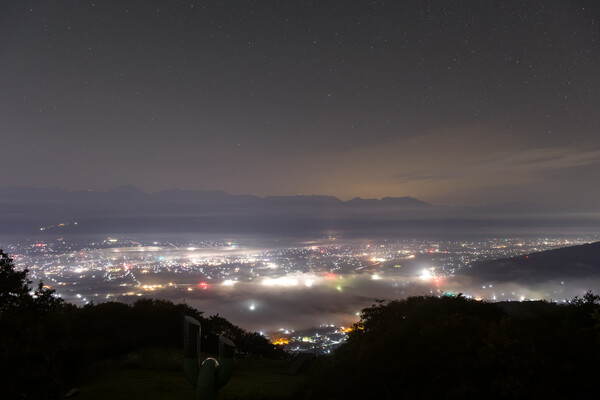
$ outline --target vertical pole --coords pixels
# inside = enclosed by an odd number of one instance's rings
[[[217,381],[217,386],[221,387],[226,384],[231,377],[233,373],[235,360],[235,345],[232,341],[228,339],[223,336],[219,336],[219,366],[216,377]]]
[[[200,368],[199,362],[200,350],[200,339],[201,327],[199,322],[195,319],[185,315],[184,322],[184,374],[187,380],[194,386],[196,385]]]

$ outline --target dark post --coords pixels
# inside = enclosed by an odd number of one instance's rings
[[[219,388],[225,385],[233,374],[235,355],[235,345],[232,341],[228,339],[223,336],[219,336],[219,367],[217,375],[217,384]]]
[[[197,320],[188,316],[184,316],[184,374],[189,383],[195,386],[197,381],[200,367],[199,365],[200,349],[200,341],[201,325]]]

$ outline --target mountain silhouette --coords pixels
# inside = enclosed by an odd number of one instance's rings
[[[105,192],[85,191],[70,191],[54,188],[36,188],[13,186],[1,189],[0,204],[0,223],[7,232],[33,232],[45,227],[54,227],[61,224],[79,232],[210,232],[247,233],[270,232],[309,235],[337,232],[350,232],[354,234],[393,235],[440,234],[445,235],[468,234],[487,232],[521,232],[556,231],[556,226],[564,233],[570,229],[579,233],[583,230],[596,230],[600,217],[570,212],[566,218],[563,210],[518,203],[454,207],[434,205],[413,197],[355,198],[345,201],[333,196],[319,195],[274,196],[234,195],[221,191],[169,189],[154,193],[147,193],[132,185],[125,185]],[[66,225],[68,221],[79,221],[78,226]]]

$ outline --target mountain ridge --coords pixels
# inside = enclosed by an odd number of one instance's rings
[[[600,213],[593,214],[577,211],[570,214],[563,210],[526,204],[522,205],[513,203],[478,206],[451,206],[435,205],[409,196],[342,200],[334,196],[318,195],[273,196],[235,195],[223,191],[168,189],[149,194],[132,185],[125,185],[105,192],[71,191],[55,188],[37,188],[13,186],[0,189],[0,224],[5,232],[20,232],[47,231],[46,227],[70,226],[69,230],[83,232],[131,232],[140,231],[254,233],[263,232],[310,235],[326,232],[350,232],[354,234],[395,235],[411,235],[429,233],[448,235],[491,232],[495,234],[556,231],[577,233],[595,231],[600,223]],[[70,221],[80,221],[78,225],[65,225]]]
[[[247,194],[231,194],[225,191],[217,190],[184,189],[174,188],[153,192],[146,192],[133,185],[129,184],[116,187],[106,191],[70,191],[53,187],[42,188],[23,186],[7,186],[0,189],[3,195],[0,201],[22,197],[30,200],[32,196],[42,201],[41,196],[48,198],[58,197],[65,198],[69,197],[106,198],[112,196],[119,196],[123,198],[150,199],[186,201],[209,200],[207,199],[217,200],[232,199],[254,201],[263,201],[271,204],[279,202],[298,204],[304,202],[311,204],[324,204],[381,205],[408,206],[432,206],[432,204],[410,196],[395,197],[387,196],[380,199],[373,198],[365,199],[358,197],[345,201],[335,196],[315,194],[305,195],[275,195],[259,196]]]

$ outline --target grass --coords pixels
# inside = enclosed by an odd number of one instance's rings
[[[289,398],[300,386],[304,381],[305,377],[302,375],[289,376],[282,373],[290,361],[282,360],[272,360],[255,358],[236,360],[236,368],[230,382],[221,389],[219,393],[219,399],[225,400],[244,399],[280,399]]]
[[[119,360],[105,360],[95,365],[83,374],[85,378],[75,398],[83,400],[98,400],[102,399],[129,400],[137,399],[152,400],[195,399],[195,389],[184,379],[182,367],[183,357],[180,349],[169,349],[149,348],[139,352],[131,353]],[[232,378],[219,392],[219,400],[243,399],[248,400],[289,398],[305,380],[303,375],[288,376],[282,372],[290,361],[259,358],[236,358],[236,366]]]

